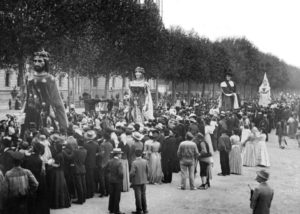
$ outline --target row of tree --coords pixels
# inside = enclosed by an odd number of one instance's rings
[[[250,84],[257,87],[260,83],[265,72],[267,73],[272,87],[282,86],[289,81],[287,73],[291,67],[274,56],[260,52],[252,43],[245,38],[228,38],[213,42],[206,38],[199,37],[196,32],[186,32],[179,27],[165,28],[155,3],[150,0],[146,0],[142,5],[133,0],[97,0],[93,1],[81,0],[65,0],[61,1],[51,0],[1,0],[0,7],[0,66],[7,66],[18,65],[19,76],[19,84],[23,85],[24,65],[34,51],[43,48],[50,52],[54,72],[66,72],[70,74],[79,74],[90,77],[101,76],[106,76],[106,92],[108,88],[108,81],[111,75],[120,75],[124,77],[132,77],[132,72],[136,66],[143,66],[146,70],[146,78],[159,78],[172,81],[174,93],[178,82],[186,81],[189,91],[191,82],[211,83],[217,83],[223,78],[224,70],[231,69],[235,76],[235,80],[246,85]],[[203,90],[206,84],[202,84]]]

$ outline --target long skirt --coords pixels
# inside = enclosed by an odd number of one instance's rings
[[[253,141],[248,141],[246,144],[243,155],[243,165],[245,166],[252,167],[256,166],[256,156],[255,145]]]
[[[71,206],[70,198],[67,186],[65,179],[63,170],[61,169],[53,169],[50,182],[51,182],[50,191],[50,208],[55,209],[63,208],[67,208]]]
[[[268,167],[270,167],[270,161],[269,156],[266,145],[265,141],[260,141],[257,143],[256,156],[256,165]]]
[[[230,172],[234,174],[242,174],[242,158],[241,151],[239,145],[234,145],[232,148],[231,152],[229,154],[229,160],[230,168]]]
[[[161,164],[161,158],[160,153],[156,152],[152,152],[154,153],[151,153],[149,163],[149,183],[153,184],[156,183],[160,183],[162,182],[163,174]]]
[[[129,180],[129,167],[128,160],[126,159],[121,159],[121,161],[123,169],[123,184],[122,191],[124,192],[128,192],[129,190],[130,185]]]

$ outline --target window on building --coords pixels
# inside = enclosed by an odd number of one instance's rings
[[[10,72],[8,69],[5,74],[5,87],[10,87]]]
[[[59,87],[62,87],[63,85],[63,76],[61,74],[59,77]]]
[[[98,85],[98,78],[94,77],[96,78],[93,78],[93,87],[97,87]]]

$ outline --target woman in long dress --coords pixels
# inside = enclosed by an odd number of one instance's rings
[[[129,190],[130,185],[129,182],[129,167],[128,158],[130,155],[130,148],[128,144],[127,143],[127,138],[125,133],[122,133],[120,136],[120,142],[118,146],[122,151],[123,152],[122,155],[121,161],[123,169],[123,192],[128,192]]]
[[[255,138],[254,133],[250,131],[249,126],[245,125],[245,126],[242,132],[242,145],[244,146],[243,157],[243,165],[245,166],[252,167],[256,166],[256,161],[255,142]]]
[[[236,174],[241,175],[242,173],[242,161],[241,148],[241,144],[239,135],[238,130],[233,130],[233,134],[230,138],[231,144],[232,144],[232,148],[229,154],[229,159],[230,171],[232,174]]]
[[[57,153],[53,155],[54,159],[54,163],[51,163],[52,168],[53,167],[52,171],[50,175],[50,208],[54,209],[67,208],[71,206],[71,203],[69,194],[65,178],[63,168],[64,170],[64,159],[62,151],[62,143],[60,142],[56,142],[55,147],[56,147],[56,151]]]
[[[145,120],[154,119],[153,114],[153,103],[149,83],[145,80],[144,75],[145,71],[144,68],[138,67],[135,70],[135,77],[137,78],[129,83],[129,87],[131,108],[130,112],[132,120],[136,123],[143,124]]]
[[[154,184],[158,183],[160,184],[162,183],[163,175],[162,169],[161,162],[160,145],[161,146],[159,142],[155,140],[154,139],[150,146],[151,154],[150,152],[149,161],[149,182],[150,184]],[[158,131],[156,130],[152,132],[153,134],[153,135],[157,133],[158,136]]]
[[[270,167],[270,163],[269,156],[266,145],[266,134],[263,133],[263,130],[259,130],[259,133],[257,137],[256,154],[256,164],[259,166]]]

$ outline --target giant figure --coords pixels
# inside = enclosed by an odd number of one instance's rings
[[[28,130],[34,126],[37,131],[48,126],[53,126],[57,131],[67,130],[67,118],[64,106],[57,87],[54,76],[49,73],[49,53],[43,50],[39,52],[34,53],[33,63],[33,67],[35,72],[32,79],[28,80],[25,108],[25,118],[23,134]]]
[[[145,71],[144,68],[138,67],[135,70],[135,78],[137,78],[129,83],[130,98],[130,102],[131,106],[130,111],[131,117],[134,122],[137,123],[143,124],[144,120],[154,119],[153,114],[153,103],[149,83],[145,80],[144,75]]]
[[[270,85],[268,79],[266,75],[266,73],[265,72],[263,81],[260,87],[259,88],[259,103],[258,103],[259,105],[264,107],[268,107],[268,106],[271,102],[271,90]]]
[[[220,84],[222,95],[221,93],[221,98],[220,107],[222,111],[230,111],[234,109],[238,109],[240,106],[239,102],[239,98],[236,91],[236,87],[235,83],[231,80],[232,76],[232,74],[230,70],[225,72],[225,80]]]

